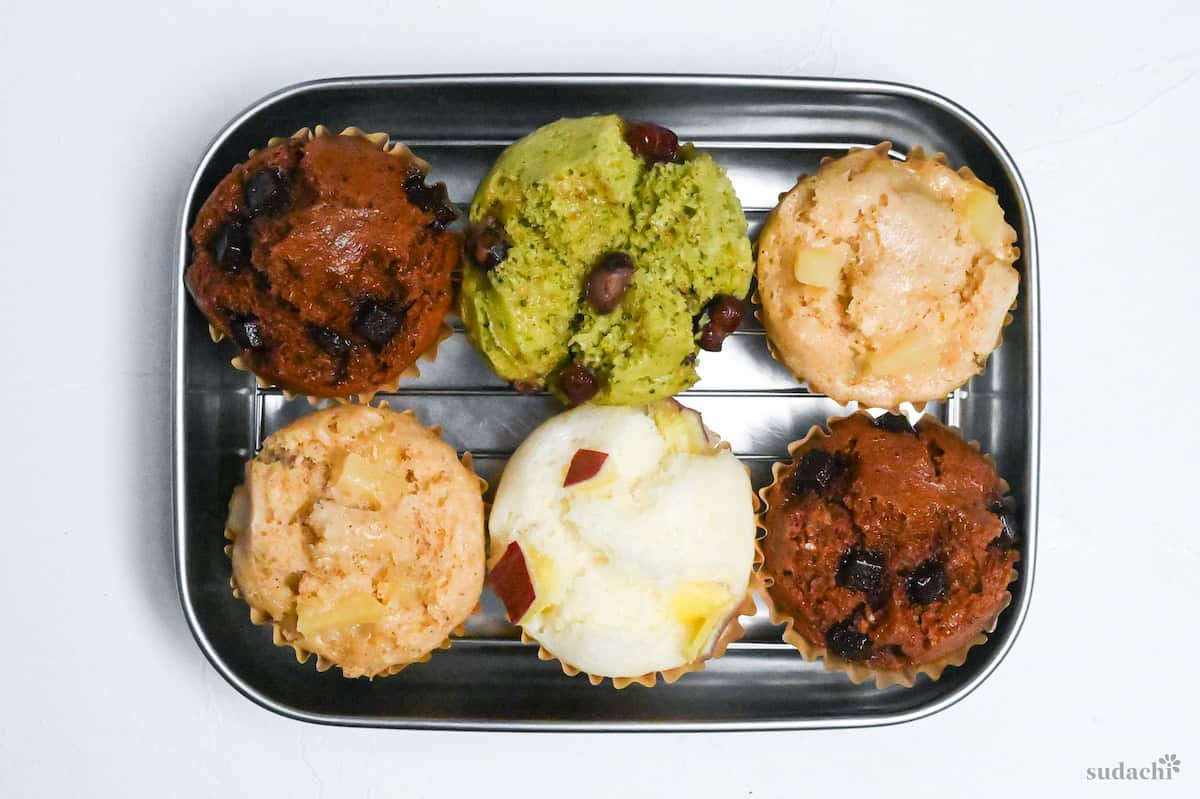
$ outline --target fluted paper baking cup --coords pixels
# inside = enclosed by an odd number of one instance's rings
[[[959,649],[928,663],[916,664],[904,670],[887,670],[877,669],[830,654],[825,646],[811,641],[794,629],[795,619],[777,607],[770,592],[773,581],[761,568],[755,574],[755,591],[762,599],[773,624],[784,625],[782,639],[794,647],[806,661],[822,661],[825,671],[840,671],[846,674],[854,684],[860,684],[872,679],[878,689],[896,685],[912,688],[919,675],[924,674],[934,681],[938,680],[947,667],[963,665],[968,655],[969,650],[986,642],[998,623],[999,617],[1011,603],[1011,593],[1006,590],[995,613],[983,626],[980,633]],[[858,411],[848,416],[827,417],[825,427],[814,425],[803,438],[791,442],[787,448],[790,461],[774,463],[772,467],[772,482],[759,490],[760,510],[758,524],[765,534],[770,534],[766,519],[770,509],[769,497],[779,484],[782,474],[795,461],[795,453],[816,436],[829,437],[825,428],[837,421],[859,414],[870,416],[866,411]],[[756,563],[765,564],[765,552],[760,538],[756,543]],[[1018,576],[1015,567],[1010,570],[1007,584],[1011,584]],[[981,451],[977,441],[967,440],[967,444],[977,451]],[[1004,494],[1008,493],[1009,485],[1000,476]],[[985,459],[995,467],[990,456],[981,453]],[[929,421],[941,425],[936,419],[926,416]]]
[[[304,637],[295,628],[295,618],[277,620],[261,609],[250,605],[248,601],[250,621],[257,626],[271,627],[273,645],[292,649],[298,663],[305,663],[315,654],[317,672],[324,672],[339,664],[312,650],[307,646]],[[406,662],[396,663],[377,673],[365,676],[369,679],[393,675],[412,665],[428,662],[432,657],[434,652],[451,648],[453,639],[464,636],[467,621],[479,612],[482,593],[481,584],[481,595],[470,612],[450,632],[443,641],[424,654]],[[481,497],[487,493],[489,483],[474,470],[472,453],[464,452],[459,461],[478,482]],[[250,502],[245,496],[245,483],[236,487],[229,503],[229,518],[246,512],[236,507],[239,502]],[[227,524],[223,535],[230,543],[224,547],[224,553],[232,562],[233,550],[238,534]],[[233,597],[245,601],[234,578],[231,574],[230,585]],[[441,438],[442,429],[439,424],[425,428]],[[417,418],[412,410],[405,410],[400,414]],[[488,506],[485,500],[482,512],[486,521]],[[387,402],[381,402],[375,407],[390,409]]]
[[[526,644],[537,644],[537,658],[544,661],[558,661],[564,675],[571,677],[584,675],[593,686],[599,686],[605,679],[609,679],[615,689],[620,690],[634,684],[652,688],[660,677],[667,684],[672,684],[688,673],[703,670],[708,662],[723,656],[730,643],[737,641],[745,634],[740,621],[741,616],[754,614],[756,607],[753,594],[754,577],[752,573],[746,594],[739,605],[733,610],[707,653],[690,662],[674,668],[652,672],[634,677],[611,677],[589,673],[574,666],[553,654],[525,631],[521,629],[521,641]]]

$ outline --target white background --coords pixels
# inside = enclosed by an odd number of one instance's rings
[[[1200,14],[1195,3],[945,3],[616,3],[421,2],[408,8],[381,2],[209,2],[186,8],[165,3],[7,4],[0,20],[0,340],[3,344],[0,560],[0,796],[432,796],[445,793],[547,796],[863,796],[874,787],[915,795],[1174,793],[1200,784],[1196,610],[1200,577],[1195,509],[1200,413],[1187,403],[1197,397],[1200,200]],[[169,514],[168,317],[176,214],[197,156],[227,118],[265,93],[296,81],[334,75],[556,70],[716,72],[871,78],[916,83],[956,99],[981,117],[1009,148],[1029,184],[1041,235],[1044,381],[1043,495],[1037,584],[1028,621],[1008,660],[974,695],[940,715],[905,726],[855,731],[687,735],[531,735],[347,730],[310,726],[276,717],[241,698],[207,664],[185,630],[172,575]],[[1184,762],[1173,784],[1104,785],[1083,780],[1088,766],[1145,762],[1168,751]]]

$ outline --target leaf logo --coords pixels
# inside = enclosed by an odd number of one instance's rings
[[[1166,769],[1170,770],[1174,773],[1179,773],[1180,769],[1180,762],[1175,754],[1167,754],[1158,758],[1158,763],[1162,765]]]

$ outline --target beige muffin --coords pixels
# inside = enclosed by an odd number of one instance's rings
[[[231,539],[235,591],[251,606],[253,620],[276,626],[276,642],[319,655],[318,666],[338,665],[346,677],[386,675],[428,658],[473,611],[481,595],[485,565],[484,512],[480,481],[435,431],[423,427],[411,412],[347,404],[309,414],[267,438],[259,454],[247,464],[245,483],[234,490],[226,532]]]
[[[1018,256],[1015,231],[1006,222],[994,190],[965,168],[953,171],[940,153],[928,158],[916,147],[905,162],[889,159],[890,142],[872,148],[851,150],[845,157],[825,160],[815,175],[802,177],[773,210],[758,240],[757,273],[764,325],[777,357],[814,391],[825,393],[838,402],[857,401],[869,406],[894,409],[906,401],[920,403],[940,399],[982,371],[991,352],[1000,344],[1001,333],[1017,295],[1019,275],[1012,265]]]

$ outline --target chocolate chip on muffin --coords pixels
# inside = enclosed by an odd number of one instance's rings
[[[445,184],[440,182],[430,186],[425,183],[424,176],[419,170],[411,170],[405,181],[404,187],[409,200],[420,209],[433,215],[433,219],[427,224],[437,230],[441,230],[458,216],[457,211],[450,202]]]
[[[345,358],[351,350],[353,345],[349,339],[328,328],[310,324],[306,328],[309,334],[322,350],[336,358]]]
[[[799,497],[811,492],[825,497],[836,489],[847,475],[850,468],[850,456],[842,452],[831,452],[815,449],[805,453],[797,463],[791,484],[793,493]]]
[[[393,338],[403,323],[404,312],[388,308],[379,301],[368,297],[360,302],[352,326],[353,331],[366,340],[377,350],[383,350]]]
[[[944,567],[937,559],[931,559],[921,563],[908,577],[907,582],[908,594],[911,600],[918,604],[926,605],[938,600],[945,596],[949,587],[948,578]]]
[[[874,419],[874,425],[880,429],[895,432],[909,433],[914,435],[917,433],[905,415],[897,413],[886,412]]]
[[[223,315],[228,321],[232,337],[243,350],[248,351],[261,350],[268,345],[258,317],[251,313],[242,313],[230,311],[226,311]]]
[[[825,642],[828,649],[834,654],[847,660],[856,661],[864,659],[871,654],[872,644],[871,638],[857,628],[860,614],[856,611],[845,619],[832,625],[825,634]]]
[[[289,200],[286,178],[279,172],[271,168],[264,168],[247,178],[243,185],[243,194],[246,214],[251,217],[262,215],[275,215],[281,212],[287,207]]]
[[[878,595],[885,583],[885,573],[886,557],[883,552],[854,548],[846,552],[840,560],[836,579],[837,585],[860,591],[869,596]]]
[[[460,249],[460,237],[444,228],[456,215],[442,184],[426,185],[420,162],[403,148],[386,151],[359,134],[284,140],[256,153],[225,177],[200,209],[190,233],[194,254],[184,277],[193,299],[212,325],[242,348],[241,363],[265,380],[290,391],[320,397],[341,397],[372,392],[391,384],[437,341],[452,296],[451,277]]]
[[[234,219],[222,225],[212,240],[212,256],[221,267],[229,271],[234,272],[250,267],[250,239],[244,222],[240,219]]]

